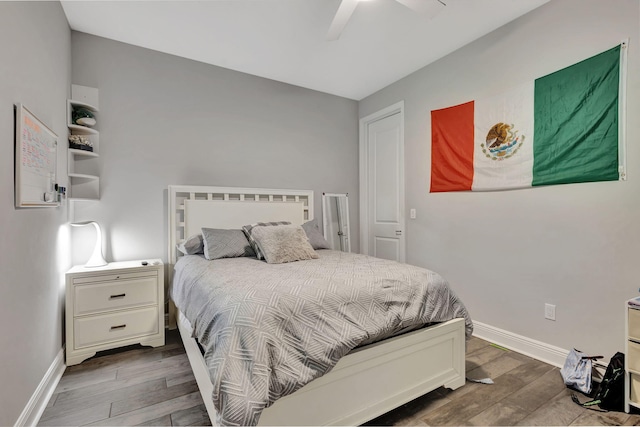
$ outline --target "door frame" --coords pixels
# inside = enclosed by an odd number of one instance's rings
[[[400,152],[400,159],[402,172],[400,175],[400,200],[401,210],[404,217],[405,191],[404,163],[404,100],[398,102],[360,119],[359,122],[359,165],[360,225],[360,251],[362,254],[369,255],[369,232],[370,226],[368,205],[369,207],[368,157],[369,153],[368,146],[368,125],[376,121],[380,120],[397,113],[400,113],[400,137],[401,141]],[[406,220],[404,226],[404,251],[406,261]]]

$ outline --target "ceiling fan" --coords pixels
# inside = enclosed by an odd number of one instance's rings
[[[366,0],[342,0],[335,15],[327,34],[327,40],[332,41],[337,40],[346,26],[358,3]],[[429,19],[434,18],[447,5],[440,0],[394,0],[399,3],[425,16]]]

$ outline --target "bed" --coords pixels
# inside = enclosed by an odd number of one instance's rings
[[[248,257],[210,261],[196,255],[181,256],[175,246],[204,228],[235,229],[259,221],[287,221],[296,227],[313,219],[313,191],[207,187],[199,186],[170,186],[168,192],[169,220],[169,270],[172,301],[170,305],[170,324],[176,321],[212,424],[307,425],[358,425],[441,386],[454,389],[465,383],[465,337],[470,334],[472,325],[464,307],[440,276],[426,270],[355,254],[318,250],[316,259],[274,265]],[[417,329],[415,324],[404,324],[393,311],[369,302],[365,311],[372,309],[390,317],[375,322],[373,336],[359,324],[360,312],[343,308],[362,304],[345,290],[345,284],[378,282],[376,286],[364,286],[380,293],[380,282],[387,298],[395,280],[395,269],[402,278],[426,275],[449,297],[451,307],[413,308],[407,301],[421,299],[415,294],[399,303],[392,297],[394,304],[431,325]],[[260,286],[284,289],[280,299],[306,292],[303,298],[293,298],[296,312],[304,305],[316,308],[290,323],[269,316],[268,302],[240,315],[233,310],[247,310],[244,301],[257,302],[271,297],[256,283],[249,283],[253,277],[260,277]],[[228,327],[216,328],[226,316],[251,334],[238,333],[232,337]],[[289,324],[284,332],[255,330],[270,324]],[[265,350],[253,350],[255,340],[266,341]],[[302,334],[297,327],[306,322],[312,325]],[[342,319],[332,311],[332,304],[340,308]],[[388,331],[385,325],[396,322],[395,328]],[[347,278],[345,269],[357,272]],[[358,294],[368,292],[354,285]],[[328,311],[320,319],[315,312]],[[374,280],[364,273],[374,271]],[[327,299],[313,301],[318,294]],[[327,279],[319,277],[329,270]],[[334,304],[330,300],[347,298]]]

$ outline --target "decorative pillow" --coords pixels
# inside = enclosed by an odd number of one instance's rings
[[[313,249],[331,249],[331,246],[320,231],[316,219],[304,223],[302,226],[306,234]]]
[[[252,231],[252,235],[268,263],[275,264],[320,258],[314,250],[310,243],[304,230],[301,226],[291,225],[283,225],[276,227],[254,227]]]
[[[204,247],[203,238],[202,234],[198,234],[190,237],[185,241],[177,245],[177,249],[181,252],[186,255],[200,254],[204,253]]]
[[[258,259],[265,259],[259,248],[255,240],[252,235],[253,231],[256,227],[277,226],[286,225],[290,225],[291,223],[287,221],[281,221],[277,222],[260,222],[249,225],[243,226],[242,229],[246,236],[248,240]]]
[[[222,258],[227,258],[251,256],[255,256],[255,253],[251,247],[243,231],[239,229],[233,230],[202,228],[204,244],[204,254],[206,259],[212,260]]]

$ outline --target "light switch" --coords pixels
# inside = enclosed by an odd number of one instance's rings
[[[410,219],[416,219],[416,209],[412,208],[411,210],[410,208]]]

